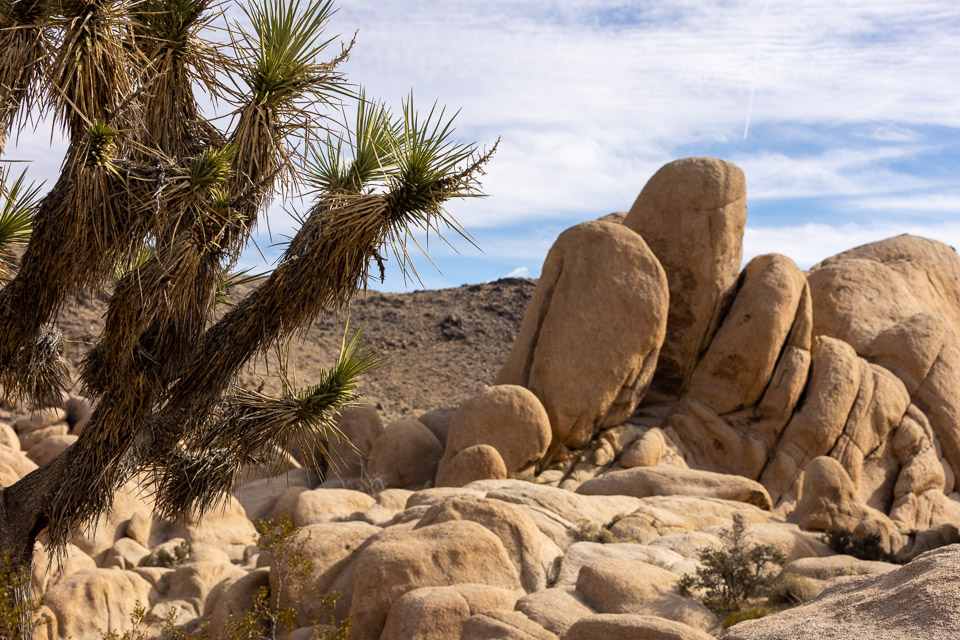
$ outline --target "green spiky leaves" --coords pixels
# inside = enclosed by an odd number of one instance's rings
[[[300,0],[255,0],[242,8],[251,25],[251,30],[237,24],[241,35],[239,45],[242,79],[256,104],[280,110],[306,97],[322,98],[337,90],[339,77],[332,73],[331,64],[318,62],[317,58],[334,39],[323,39],[323,32],[333,11],[333,1],[301,4]]]
[[[7,281],[12,277],[14,250],[18,247],[25,247],[29,241],[32,231],[33,220],[38,202],[41,187],[33,184],[25,185],[25,172],[9,183],[4,175],[0,182],[0,232],[0,281]]]
[[[231,145],[227,145],[220,149],[209,149],[205,150],[191,161],[190,165],[189,174],[191,185],[197,190],[212,192],[223,187],[230,175],[230,164],[237,148]]]
[[[144,0],[136,5],[137,17],[134,26],[135,34],[149,40],[157,50],[170,50],[182,53],[189,43],[192,36],[211,21],[214,14],[207,12],[212,0]]]
[[[116,144],[117,132],[102,120],[97,120],[87,130],[85,158],[87,165],[109,167],[116,151]]]
[[[157,511],[165,518],[181,518],[192,512],[202,512],[218,503],[232,491],[241,467],[247,464],[257,467],[271,466],[278,451],[290,451],[295,444],[308,459],[317,450],[336,470],[338,461],[330,459],[331,453],[324,443],[347,440],[335,425],[339,409],[355,404],[357,380],[360,376],[383,365],[383,357],[368,348],[360,339],[362,328],[347,339],[345,335],[338,359],[332,368],[323,372],[317,384],[303,388],[294,388],[284,379],[284,392],[277,397],[238,387],[225,401],[222,413],[209,425],[186,439],[183,448],[157,471]]]

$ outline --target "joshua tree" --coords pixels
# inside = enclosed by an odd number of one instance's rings
[[[323,311],[343,308],[389,251],[403,269],[410,266],[406,245],[411,228],[464,232],[442,207],[446,200],[479,195],[477,180],[490,154],[451,140],[451,121],[438,109],[421,119],[407,100],[399,117],[350,88],[338,68],[354,43],[340,44],[328,61],[320,61],[335,40],[322,37],[332,11],[331,1],[308,4],[293,0],[251,0],[232,29],[211,30],[220,19],[213,0],[0,0],[0,146],[38,113],[51,114],[70,141],[59,179],[44,196],[7,173],[0,196],[0,237],[5,283],[0,292],[0,380],[8,402],[59,403],[67,375],[55,319],[67,296],[79,290],[109,294],[104,330],[79,367],[80,383],[96,402],[93,413],[77,442],[52,461],[0,492],[0,547],[18,566],[29,567],[38,535],[54,551],[110,507],[116,489],[134,477],[147,478],[160,516],[173,519],[208,510],[230,493],[240,467],[268,463],[263,454],[295,438],[308,439],[304,452],[334,431],[335,411],[353,399],[356,377],[379,362],[356,338],[347,339],[335,365],[313,386],[271,397],[237,388],[235,379],[253,357],[294,336]],[[213,311],[258,218],[272,200],[294,192],[313,200],[273,273],[240,302],[220,316]],[[346,100],[357,103],[355,122],[341,133],[330,116]],[[232,117],[214,121],[205,117],[194,93],[200,89]],[[16,268],[8,247],[30,238]]]

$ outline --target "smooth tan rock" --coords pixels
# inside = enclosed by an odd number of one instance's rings
[[[152,500],[145,496],[135,483],[129,482],[114,494],[112,510],[104,514],[90,527],[74,536],[71,542],[96,560],[102,559],[101,554],[113,546],[114,542],[125,534],[127,522],[134,513],[144,509],[152,511],[153,507]]]
[[[813,458],[827,454],[841,434],[857,398],[862,376],[865,372],[853,348],[845,342],[824,336],[813,339],[811,372],[803,403],[787,425],[771,460],[761,475],[760,482],[768,489],[775,505],[785,503],[791,507],[797,498],[804,470]]]
[[[191,513],[180,523],[164,523],[164,526],[153,525],[151,532],[152,538],[163,538],[182,537],[196,549],[201,546],[209,546],[223,550],[231,560],[241,560],[245,549],[257,538],[256,528],[248,518],[240,502],[229,495],[220,509],[213,509],[206,513],[202,519]]]
[[[588,495],[624,495],[642,498],[652,496],[675,495],[732,500],[754,505],[769,510],[772,506],[767,490],[758,482],[739,476],[689,469],[681,469],[670,467],[641,467],[619,471],[613,471],[586,482],[577,489],[577,493]]]
[[[606,222],[585,222],[562,233],[549,252],[514,346],[496,380],[497,384],[515,384],[529,388],[541,399],[550,419],[554,438],[569,446],[583,446],[598,430],[621,423],[632,413],[650,383],[666,330],[668,297],[667,280],[662,267],[643,239],[625,226]]]
[[[444,452],[443,447],[435,435],[420,421],[413,419],[402,419],[390,423],[374,443],[367,459],[364,472],[368,477],[375,478],[387,488],[421,487],[434,481],[438,464]]]
[[[80,571],[93,569],[97,568],[96,562],[79,548],[71,544],[67,544],[63,554],[59,558],[59,562],[53,559],[42,544],[38,544],[34,556],[31,577],[31,583],[35,597],[39,598],[53,585]]]
[[[562,554],[562,550],[539,530],[533,520],[518,507],[498,500],[482,500],[457,499],[430,507],[414,528],[418,529],[443,522],[462,520],[468,520],[483,525],[499,537],[520,576],[523,587],[527,592],[537,591],[545,588],[548,574]]]
[[[649,544],[665,535],[700,530],[714,525],[731,526],[735,515],[741,515],[747,523],[767,523],[770,519],[770,513],[745,503],[712,498],[699,498],[683,496],[656,496],[643,499],[640,505],[626,514],[610,527],[611,532],[618,537],[634,540],[642,544]]]
[[[27,453],[28,457],[32,460],[39,466],[41,466],[52,460],[75,442],[79,437],[75,435],[69,434],[67,435],[53,435],[42,440],[31,447]]]
[[[680,595],[677,585],[679,578],[676,574],[649,563],[635,560],[613,559],[600,559],[582,566],[577,581],[577,589],[598,613],[627,613],[657,616],[680,622],[708,632],[719,631],[719,621],[715,615],[694,599]]]
[[[434,434],[445,448],[447,439],[451,419],[458,407],[446,407],[427,412],[416,418],[421,422]]]
[[[298,493],[295,506],[292,513],[294,526],[303,527],[314,524],[352,520],[357,519],[372,506],[377,502],[374,498],[362,492],[345,489],[315,489]]]
[[[77,572],[58,582],[47,591],[44,602],[56,619],[58,632],[63,638],[98,638],[100,629],[122,632],[131,628],[130,613],[138,602],[145,604],[149,603],[151,584],[135,572],[112,569],[88,569]]]
[[[627,496],[585,496],[554,487],[515,480],[507,480],[496,482],[478,482],[470,484],[467,488],[489,487],[485,497],[515,504],[525,509],[532,518],[534,513],[553,514],[558,522],[565,522],[573,526],[582,520],[599,525],[605,525],[615,517],[630,513],[645,503],[643,500]]]
[[[488,444],[480,444],[464,448],[439,467],[435,483],[437,487],[461,487],[478,480],[495,479],[505,479],[509,476],[506,466],[498,450]]]
[[[904,640],[920,638],[936,640],[960,637],[960,620],[957,616],[955,604],[960,595],[960,587],[956,579],[960,566],[960,546],[952,545],[922,555],[907,565],[888,572],[841,582],[825,591],[814,601],[759,620],[743,622],[729,629],[724,637],[729,640],[771,640],[784,639],[809,640],[826,638]]]
[[[821,456],[810,462],[805,471],[801,498],[788,520],[804,528],[822,530],[838,530],[850,532],[859,537],[875,533],[881,536],[883,548],[888,552],[893,553],[900,549],[905,542],[896,525],[884,514],[860,502],[855,492],[850,478],[837,461],[832,458]]]
[[[140,562],[150,554],[150,550],[134,540],[127,537],[123,537],[118,539],[110,549],[108,549],[101,566],[105,568],[115,567],[124,570],[131,570],[139,566]]]
[[[246,611],[252,610],[255,599],[260,589],[270,585],[270,571],[266,569],[255,569],[235,578],[222,581],[211,590],[204,603],[203,616],[208,619],[211,629],[223,629],[227,619],[231,616],[237,619],[241,619]]]
[[[474,615],[464,622],[461,640],[557,640],[557,636],[529,619],[523,613],[516,611],[491,611],[491,612]]]
[[[306,559],[310,561],[312,569],[303,586],[311,592],[322,594],[331,591],[331,584],[345,567],[353,554],[366,542],[382,530],[365,522],[344,522],[342,523],[324,523],[305,526],[298,533],[298,541],[304,541],[303,552]],[[280,605],[297,607],[297,622],[301,625],[308,625],[311,619],[318,619],[326,613],[321,604],[310,597],[301,601],[288,585],[280,590]],[[275,593],[278,589],[278,570],[269,554],[264,554],[270,571],[271,588]]]
[[[240,502],[251,521],[268,517],[282,496],[288,489],[295,488],[302,490],[311,489],[309,470],[295,470],[287,474],[245,482],[233,494]],[[287,513],[291,518],[293,513]]]
[[[638,467],[651,467],[657,465],[663,457],[666,447],[666,441],[662,430],[655,427],[650,429],[626,448],[619,462],[620,466],[628,469]]]
[[[700,358],[692,374],[687,392],[721,415],[755,405],[762,397],[792,328],[807,285],[805,277],[790,259],[776,254],[757,256],[747,264],[741,276],[742,281],[730,308],[704,354]]]
[[[501,455],[508,477],[538,460],[546,453],[551,437],[550,421],[547,413],[537,396],[526,388],[514,385],[499,385],[486,388],[483,392],[464,402],[451,417],[449,429],[439,475],[448,474],[444,468],[455,456],[472,446],[485,444],[493,447]]]
[[[21,450],[19,438],[11,425],[4,422],[0,422],[0,445],[12,451],[19,451]]]
[[[698,357],[710,342],[737,279],[742,256],[742,237],[747,214],[745,177],[741,169],[728,162],[713,158],[686,158],[666,164],[646,183],[622,224],[640,234],[663,267],[669,286],[669,310],[666,335],[651,389],[650,401],[678,398],[689,381]]]
[[[442,523],[412,531],[403,531],[390,535],[389,529],[359,553],[354,564],[350,613],[353,617],[355,634],[364,637],[378,637],[384,626],[387,614],[394,601],[406,592],[420,587],[470,583],[483,584],[513,590],[521,587],[519,576],[499,538],[483,526],[468,520]]]
[[[668,549],[651,545],[638,544],[627,542],[616,542],[606,543],[579,541],[568,547],[555,580],[555,586],[566,588],[574,588],[583,567],[592,563],[609,561],[614,563],[623,562],[627,564],[638,562],[652,564],[665,569],[679,576],[696,570],[697,564]]]
[[[792,573],[806,577],[823,580],[835,577],[839,575],[870,575],[880,573],[887,573],[896,569],[897,565],[886,562],[862,560],[848,555],[832,555],[824,557],[811,557],[799,559],[788,563],[783,568],[783,573]]]
[[[653,640],[710,640],[713,636],[682,623],[650,615],[622,614],[596,614],[582,619],[573,625],[562,638],[562,640]]]
[[[18,419],[14,423],[14,427],[17,433],[21,436],[28,433],[66,421],[67,417],[67,412],[62,408],[45,408],[26,415]]]
[[[170,578],[169,587],[167,595],[168,599],[189,603],[196,616],[204,612],[204,604],[207,598],[216,586],[225,581],[235,581],[247,573],[240,568],[228,562],[216,561],[195,561],[191,561],[176,568]]]
[[[344,477],[359,477],[366,457],[370,452],[374,443],[383,432],[384,426],[375,408],[371,405],[362,405],[354,407],[349,407],[341,410],[336,426],[345,437],[343,440],[332,439],[329,443],[331,463],[338,474]]]
[[[960,401],[954,391],[960,381],[960,260],[953,248],[936,241],[905,235],[851,249],[812,268],[809,278],[816,311],[815,331],[843,339],[873,362],[888,368],[904,382],[913,402],[929,419],[946,460],[955,476],[960,468],[960,434],[954,425],[960,423]]]
[[[51,437],[60,436],[66,436],[69,432],[69,425],[65,422],[56,423],[56,424],[19,434],[21,449],[28,452],[38,444]]]
[[[390,608],[380,640],[407,640],[411,638],[422,640],[442,640],[461,637],[464,623],[470,616],[496,610],[511,610],[516,602],[516,592],[483,585],[462,584],[443,587],[424,587],[407,592],[396,600]]]
[[[551,632],[561,636],[576,622],[582,618],[596,613],[576,590],[568,588],[550,588],[531,593],[518,600],[516,604],[516,609],[524,614],[530,619]]]
[[[37,465],[23,453],[3,446],[0,450],[0,482],[5,486],[9,486],[17,482],[21,478],[37,468]]]

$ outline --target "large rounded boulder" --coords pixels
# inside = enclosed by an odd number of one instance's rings
[[[541,399],[549,417],[555,438],[568,446],[581,447],[600,429],[621,423],[633,412],[651,381],[666,330],[668,301],[667,278],[656,257],[640,236],[623,225],[593,220],[573,227],[561,234],[547,255],[540,279],[529,304],[513,348],[496,380],[497,384],[513,384],[527,387]]]

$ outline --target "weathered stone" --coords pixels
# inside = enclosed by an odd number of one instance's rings
[[[610,472],[584,483],[577,489],[577,493],[588,495],[623,495],[641,498],[652,496],[675,495],[732,500],[754,505],[769,510],[772,506],[768,493],[760,483],[741,476],[689,469],[681,469],[669,467],[640,467],[632,469]]]
[[[656,640],[711,640],[713,636],[682,623],[650,615],[622,614],[596,614],[582,619],[570,627],[561,640]]]
[[[402,419],[390,423],[374,443],[367,458],[364,472],[367,477],[375,479],[386,488],[421,487],[434,480],[440,459],[444,452],[442,445],[435,435],[420,421],[412,419]]]
[[[482,525],[467,520],[442,523],[412,531],[386,531],[359,552],[354,563],[350,613],[353,617],[355,635],[369,638],[378,637],[384,626],[387,614],[394,601],[405,593],[420,587],[472,583],[483,584],[513,590],[521,587],[519,577],[500,539]]]
[[[435,483],[437,487],[461,487],[478,480],[495,479],[505,479],[509,476],[506,466],[498,450],[488,444],[480,444],[464,448],[439,467]]]
[[[496,380],[498,384],[517,384],[529,388],[541,399],[550,419],[554,438],[570,446],[583,446],[598,430],[621,423],[631,414],[650,383],[666,329],[668,297],[666,275],[644,240],[625,226],[603,222],[585,222],[562,233],[549,252],[513,348]]]
[[[541,458],[546,452],[551,440],[550,422],[546,411],[538,398],[530,390],[514,385],[499,385],[486,388],[483,392],[465,401],[451,417],[446,448],[440,464],[440,476],[449,473],[443,468],[456,456],[471,446],[487,444],[498,451],[509,477]]]
[[[719,631],[719,621],[716,616],[697,601],[680,595],[677,585],[679,578],[676,574],[649,563],[637,560],[615,559],[600,559],[582,565],[577,581],[577,589],[598,613],[627,613],[657,616],[680,622],[708,632]]]
[[[624,225],[642,236],[662,266],[669,284],[669,311],[666,334],[648,400],[656,402],[679,397],[688,384],[698,357],[710,342],[736,282],[742,258],[742,237],[747,214],[745,177],[741,169],[728,162],[712,158],[686,158],[666,164],[646,184],[623,221]]]
[[[960,546],[952,545],[922,555],[907,565],[887,572],[841,582],[826,590],[814,601],[759,620],[747,621],[730,628],[723,637],[728,640],[810,640],[826,638],[842,638],[852,640],[913,640],[917,638],[944,640],[960,637],[960,620],[957,616],[955,604],[960,596],[960,586],[955,578],[960,570]]]

